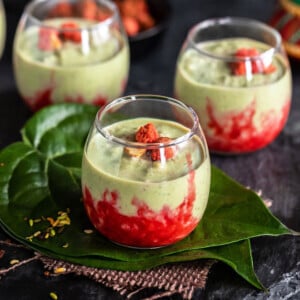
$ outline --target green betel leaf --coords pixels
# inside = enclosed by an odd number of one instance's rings
[[[40,155],[32,148],[22,143],[15,143],[10,146],[1,152],[0,174],[1,212],[3,215],[8,214],[12,211],[15,211],[21,217],[45,199],[49,192],[45,170],[46,169],[45,160],[40,160]],[[9,218],[12,222],[13,222],[14,218]]]
[[[208,247],[221,245],[221,241],[225,244],[242,239],[256,237],[262,235],[278,235],[291,233],[291,231],[284,225],[268,210],[260,197],[253,191],[244,187],[229,177],[219,169],[212,167],[212,179],[209,199],[209,203],[202,221],[190,237],[191,246],[196,243],[198,248],[199,244],[198,240],[202,241],[200,247]]]
[[[94,119],[98,109],[96,107],[87,105],[67,104],[60,104],[52,106],[40,111],[29,120],[21,131],[24,142],[30,145],[37,150],[45,154],[48,158],[61,156],[82,151],[87,133]]]
[[[216,250],[224,258],[220,259],[227,263],[246,279],[253,282],[251,258],[240,260],[240,256],[242,241],[254,237],[264,235],[272,235],[291,234],[292,232],[273,216],[256,193],[243,187],[216,168],[212,167],[212,184],[207,208],[204,216],[199,225],[190,236],[175,245],[155,250],[135,250],[118,246],[105,239],[98,233],[86,234],[84,230],[92,227],[86,216],[81,199],[81,187],[80,180],[82,155],[84,143],[95,116],[97,109],[88,105],[68,104],[60,104],[51,106],[38,112],[30,119],[22,130],[23,142],[12,144],[0,152],[0,225],[13,237],[45,253],[50,253],[54,256],[64,258],[70,261],[97,266],[116,268],[123,266],[150,267],[164,262],[190,260],[194,257],[190,253],[206,253],[205,258],[216,258]],[[65,211],[70,209],[71,224],[60,234],[48,239],[28,238],[33,236],[35,232],[44,230],[50,224],[45,221],[29,225],[28,220],[51,217],[55,218],[59,210]],[[68,244],[66,248],[61,246]]]
[[[198,260],[199,259],[211,259],[218,260],[228,265],[249,283],[259,289],[264,289],[263,285],[261,284],[254,271],[253,264],[250,241],[248,239],[238,242],[221,246],[195,250],[189,250],[179,253],[162,256],[158,260],[156,256],[151,256],[144,260],[140,260],[124,261],[109,259],[97,256],[86,256],[80,257],[66,256],[60,253],[54,252],[46,248],[41,248],[26,241],[21,240],[17,237],[14,237],[12,233],[8,231],[11,236],[43,254],[53,258],[60,259],[73,263],[92,267],[113,269],[125,271],[131,271],[142,270],[156,267],[163,264],[181,262]],[[2,229],[6,230],[4,224]]]

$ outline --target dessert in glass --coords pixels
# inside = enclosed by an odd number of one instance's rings
[[[129,48],[127,38],[116,6],[113,2],[105,0],[35,0],[27,5],[19,23],[15,36],[13,54],[15,80],[19,91],[24,100],[32,110],[37,110],[43,107],[54,103],[67,102],[85,103],[97,105],[103,105],[122,95],[126,85],[129,69]]]
[[[210,151],[223,154],[237,154],[255,151],[268,145],[276,138],[283,128],[287,120],[291,103],[291,73],[288,60],[283,48],[280,35],[276,30],[259,21],[243,18],[228,18],[212,19],[201,22],[193,27],[189,32],[178,57],[174,85],[174,93],[177,98],[194,108],[197,113],[207,141]]]
[[[6,31],[6,22],[5,13],[3,5],[2,0],[0,0],[0,59],[2,56],[3,52],[5,43]]]
[[[154,248],[170,245],[181,240],[193,231],[201,219],[206,208],[210,186],[210,160],[205,138],[200,127],[196,113],[181,102],[171,98],[155,95],[133,95],[117,99],[98,111],[86,142],[83,156],[82,171],[82,180],[83,202],[88,216],[95,228],[104,236],[115,243],[129,247],[142,248]]]

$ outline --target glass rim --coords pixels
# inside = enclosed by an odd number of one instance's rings
[[[246,61],[261,60],[264,56],[268,57],[273,55],[281,49],[282,40],[279,32],[273,28],[266,24],[258,20],[253,19],[249,18],[239,17],[222,17],[220,18],[215,18],[207,19],[196,24],[190,29],[187,35],[187,43],[191,45],[194,50],[205,56],[215,59],[229,61],[227,62],[238,61],[244,62]],[[238,57],[219,55],[213,54],[198,47],[194,40],[195,35],[200,29],[204,29],[215,25],[238,24],[236,23],[242,24],[248,26],[255,25],[260,29],[264,30],[268,32],[275,38],[276,44],[275,46],[270,46],[270,48],[260,53],[256,56],[246,57]]]
[[[186,105],[182,102],[178,100],[171,97],[159,95],[149,94],[136,94],[120,97],[114,100],[98,110],[95,121],[95,126],[98,132],[105,138],[110,141],[129,148],[147,149],[147,150],[164,148],[178,145],[189,140],[194,136],[195,136],[198,129],[200,126],[201,138],[204,137],[199,121],[198,117],[196,113],[191,107]],[[179,106],[187,112],[191,118],[193,122],[193,126],[190,128],[188,132],[175,139],[172,139],[170,142],[164,143],[155,142],[151,143],[143,143],[131,141],[116,137],[111,134],[100,125],[100,120],[106,112],[113,108],[116,105],[124,103],[124,104],[129,103],[140,101],[148,101],[150,100],[155,100],[173,104]],[[175,121],[169,120],[172,122],[177,122]]]
[[[108,26],[112,24],[117,20],[119,19],[119,14],[118,9],[116,5],[113,1],[105,0],[95,0],[96,2],[100,2],[104,4],[112,13],[111,16],[110,16],[102,21],[95,20],[95,23],[82,27],[76,28],[65,28],[63,29],[64,31],[75,32],[87,30],[88,31],[92,31],[100,27],[105,26],[103,25]],[[27,4],[24,10],[23,16],[27,15],[27,18],[31,20],[34,24],[44,28],[47,28],[56,30],[60,30],[60,28],[46,24],[42,23],[48,18],[41,20],[39,19],[32,14],[35,7],[39,4],[44,3],[44,4],[49,3],[49,0],[33,0]],[[65,17],[60,18],[63,19],[67,17]],[[81,18],[79,19],[84,19],[85,21],[85,18]],[[57,1],[58,3],[61,1]]]

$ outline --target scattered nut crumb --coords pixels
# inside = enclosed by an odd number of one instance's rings
[[[57,274],[65,273],[66,272],[66,268],[62,267],[58,267],[54,269],[54,273]]]
[[[10,265],[14,265],[20,262],[18,259],[13,259],[10,261]]]

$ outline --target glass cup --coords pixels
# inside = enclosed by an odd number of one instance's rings
[[[235,154],[251,152],[265,147],[275,139],[283,128],[287,120],[291,103],[291,73],[289,64],[279,33],[267,25],[258,21],[244,18],[228,18],[212,19],[201,22],[193,27],[188,34],[178,57],[174,85],[175,97],[194,108],[198,116],[206,138],[209,150],[213,152],[227,154]]]
[[[194,111],[175,99],[161,96],[149,95],[134,95],[117,99],[98,111],[86,142],[83,156],[82,171],[82,179],[83,201],[88,216],[95,228],[104,236],[115,243],[129,247],[144,248],[153,248],[165,246],[175,243],[190,234],[200,221],[207,205],[210,183],[210,159],[205,139]]]
[[[0,59],[2,56],[3,52],[5,43],[6,33],[6,21],[4,8],[2,0],[0,0]]]
[[[113,2],[105,0],[34,0],[27,5],[19,23],[15,36],[13,51],[15,77],[18,89],[25,102],[33,110],[37,110],[43,107],[54,103],[67,102],[85,103],[97,105],[102,105],[122,95],[126,86],[129,69],[129,48],[127,38],[116,6]]]

